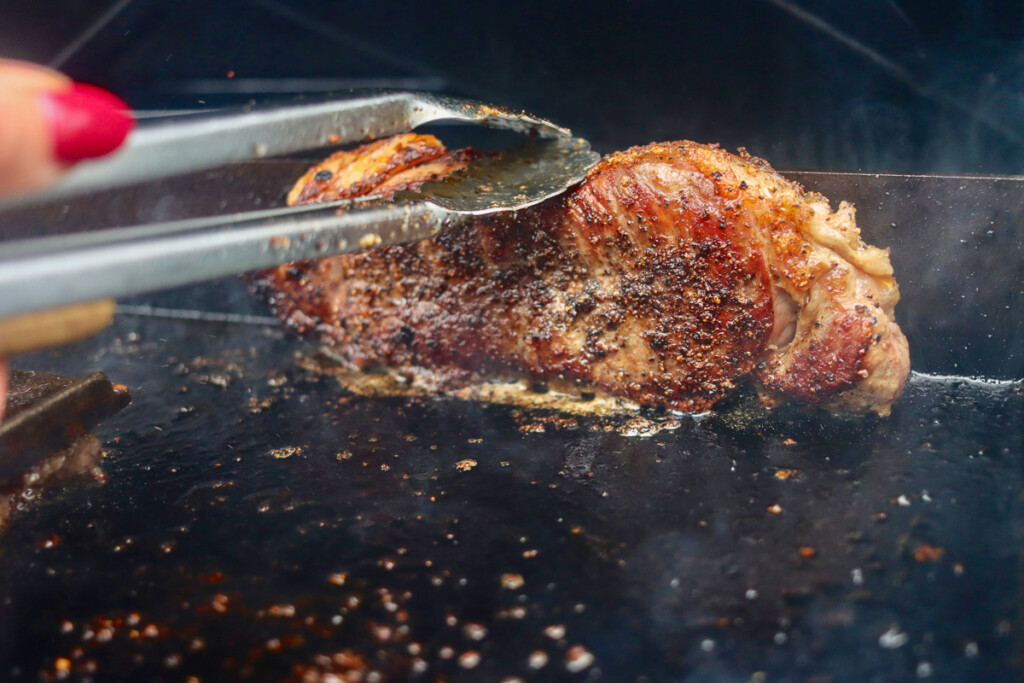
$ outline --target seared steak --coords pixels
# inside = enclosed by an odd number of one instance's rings
[[[754,380],[765,402],[792,400],[844,411],[887,413],[902,390],[909,371],[908,343],[892,317],[899,294],[886,251],[862,243],[850,204],[831,211],[827,200],[783,178],[759,158],[732,155],[714,146],[684,141],[646,145],[606,156],[580,185],[562,196],[510,217],[480,219],[421,243],[375,249],[314,262],[286,265],[260,274],[256,280],[278,314],[299,332],[313,332],[358,368],[389,365],[446,388],[491,375],[557,378],[599,388],[642,404],[686,411],[705,411],[747,377]],[[432,136],[407,134],[337,154],[309,170],[288,197],[291,204],[408,190],[468,164],[473,153],[448,151]]]

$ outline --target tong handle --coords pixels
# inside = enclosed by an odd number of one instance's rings
[[[109,299],[77,304],[47,310],[24,313],[0,319],[0,358],[75,342],[93,335],[108,326],[112,321],[115,310],[115,301]]]

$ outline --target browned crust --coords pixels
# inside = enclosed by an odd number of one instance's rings
[[[389,247],[269,270],[256,279],[277,313],[299,332],[313,332],[358,368],[390,365],[449,388],[485,375],[523,375],[563,379],[597,387],[643,404],[689,411],[706,410],[751,373],[760,377],[766,397],[884,411],[899,393],[909,368],[903,336],[890,318],[898,294],[885,253],[861,244],[849,206],[834,215],[824,200],[777,175],[764,160],[730,155],[714,146],[677,142],[646,145],[608,156],[592,169],[584,183],[560,197],[510,217],[483,219],[417,244]],[[466,152],[450,153],[433,137],[408,134],[335,155],[307,173],[290,196],[298,203],[371,194],[391,195],[397,182],[410,190],[471,158]],[[773,297],[789,296],[799,309],[793,341],[776,350],[776,314]],[[870,383],[874,394],[852,402],[845,397]],[[894,351],[880,355],[875,344],[884,337]],[[320,170],[332,170],[331,180],[314,180]],[[895,366],[878,373],[879,363]]]

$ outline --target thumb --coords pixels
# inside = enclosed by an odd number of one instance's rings
[[[0,194],[10,194],[34,190],[53,182],[72,162],[109,153],[121,144],[134,125],[125,103],[106,91],[90,86],[74,83],[61,74],[32,64],[0,59]]]

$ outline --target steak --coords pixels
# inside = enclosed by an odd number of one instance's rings
[[[738,157],[712,145],[681,141],[651,144],[608,155],[593,168],[582,183],[561,196],[515,214],[480,218],[416,244],[385,247],[266,270],[253,278],[277,314],[295,331],[314,334],[355,368],[391,367],[442,390],[490,377],[554,378],[609,392],[644,405],[690,412],[705,411],[749,379],[767,405],[791,400],[836,411],[887,414],[909,376],[909,347],[892,314],[899,297],[887,251],[862,243],[853,206],[844,202],[833,211],[827,200],[782,177],[765,162],[741,150]],[[435,137],[409,133],[336,154],[309,170],[288,196],[291,204],[342,199],[413,189],[467,165],[476,155],[468,150],[448,151]]]

